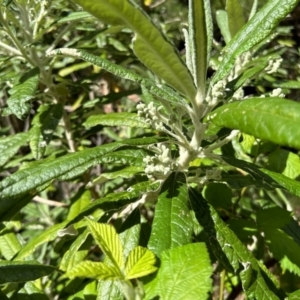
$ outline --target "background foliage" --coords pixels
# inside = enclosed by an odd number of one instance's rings
[[[300,293],[300,231],[299,227],[300,167],[299,49],[300,33],[298,14],[300,7],[297,0],[245,1],[241,0],[187,1],[122,1],[118,0],[88,1],[68,1],[2,0],[0,10],[0,103],[1,107],[0,130],[0,299],[246,299],[296,299]]]

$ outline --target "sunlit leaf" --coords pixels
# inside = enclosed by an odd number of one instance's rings
[[[98,223],[87,218],[88,227],[98,245],[104,253],[106,255],[116,268],[122,269],[124,264],[123,255],[123,247],[121,243],[120,239],[114,227],[110,225]]]

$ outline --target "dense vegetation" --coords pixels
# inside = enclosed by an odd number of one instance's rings
[[[298,299],[300,295],[300,182],[300,139],[299,68],[300,40],[299,5],[297,0],[214,0],[167,1],[157,0],[74,0],[70,1],[2,0],[0,8],[0,103],[1,107],[0,134],[0,299],[86,299],[186,299]]]

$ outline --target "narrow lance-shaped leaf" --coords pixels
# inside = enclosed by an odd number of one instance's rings
[[[212,22],[210,5],[210,1],[206,0],[189,0],[189,47],[191,55],[193,68],[192,72],[194,79],[196,85],[202,101],[205,94],[206,73],[210,57],[211,48],[212,44],[212,37],[213,33],[212,28]]]
[[[234,37],[237,33],[242,27],[245,23],[245,21],[243,13],[243,8],[239,0],[227,0],[226,5],[226,10],[228,14],[228,26],[232,37]]]
[[[104,22],[113,25],[125,25],[132,29],[136,35],[134,39],[134,50],[139,59],[151,70],[171,86],[184,95],[191,99],[195,97],[195,88],[190,73],[173,46],[168,42],[160,30],[156,27],[145,13],[133,0],[99,0],[96,2],[92,0],[72,0],[76,3],[80,5],[86,10]]]
[[[35,261],[28,261],[24,262],[16,261],[0,261],[0,284],[12,282],[17,282],[15,283],[21,282],[32,281],[39,278],[50,274],[56,270],[53,266],[47,265],[43,265]]]
[[[249,50],[269,36],[272,31],[285,16],[295,8],[299,0],[269,0],[257,14],[252,17],[249,21],[235,36],[223,50],[223,59],[218,70],[212,80],[212,84],[214,84],[228,74],[233,66],[237,57],[243,53]]]
[[[80,152],[69,154],[54,160],[46,161],[45,162],[27,169],[22,169],[3,180],[0,184],[0,208],[1,213],[1,205],[5,206],[5,201],[11,202],[11,199],[15,196],[21,195],[48,182],[61,176],[66,175],[73,171],[73,176],[81,174],[92,166],[100,162],[104,154],[114,151],[124,145],[145,145],[157,142],[157,138],[142,138],[138,139],[126,140],[85,150]],[[80,172],[75,172],[78,167]]]
[[[217,126],[240,130],[245,133],[252,135],[258,138],[270,141],[282,145],[298,149],[300,149],[300,104],[292,101],[277,97],[272,98],[250,98],[243,101],[234,102],[223,106],[215,110],[209,114],[208,119]]]
[[[149,128],[149,124],[143,119],[138,117],[137,114],[133,113],[125,112],[121,112],[119,113],[102,114],[94,115],[90,116],[84,123],[83,125],[87,128],[89,128],[97,125],[112,126],[126,126],[130,127]]]
[[[186,105],[186,102],[181,96],[168,86],[160,84],[159,85],[154,81],[143,77],[135,73],[130,70],[99,57],[82,50],[65,48],[60,48],[47,53],[48,56],[65,55],[73,57],[87,61],[102,68],[115,75],[135,82],[141,85],[151,93],[157,96],[167,100],[172,103],[182,105]]]
[[[216,13],[216,20],[219,28],[224,39],[226,44],[228,44],[229,43],[231,39],[231,34],[228,25],[228,15],[226,11],[222,10],[218,10]]]

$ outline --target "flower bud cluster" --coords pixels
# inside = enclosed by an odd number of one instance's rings
[[[162,106],[156,107],[153,102],[152,102],[147,105],[143,103],[139,103],[137,106],[137,112],[138,116],[144,118],[147,123],[153,128],[159,131],[163,131],[164,130],[164,126],[162,122],[160,120],[160,111],[162,108]]]
[[[268,74],[276,73],[278,70],[283,60],[282,58],[279,58],[275,59],[271,59],[268,64],[268,65],[265,70]]]
[[[225,90],[225,84],[226,84],[224,80],[220,80],[213,86],[210,94],[206,97],[206,101],[208,102],[210,106],[214,106],[218,104],[219,102],[223,101],[226,95]]]
[[[155,147],[152,147],[152,150],[157,153],[153,156],[148,156],[143,159],[143,160],[146,164],[145,172],[149,178],[163,179],[167,177],[172,171],[176,169],[177,165],[173,160],[172,156],[171,155],[170,148],[163,144],[159,144]]]

